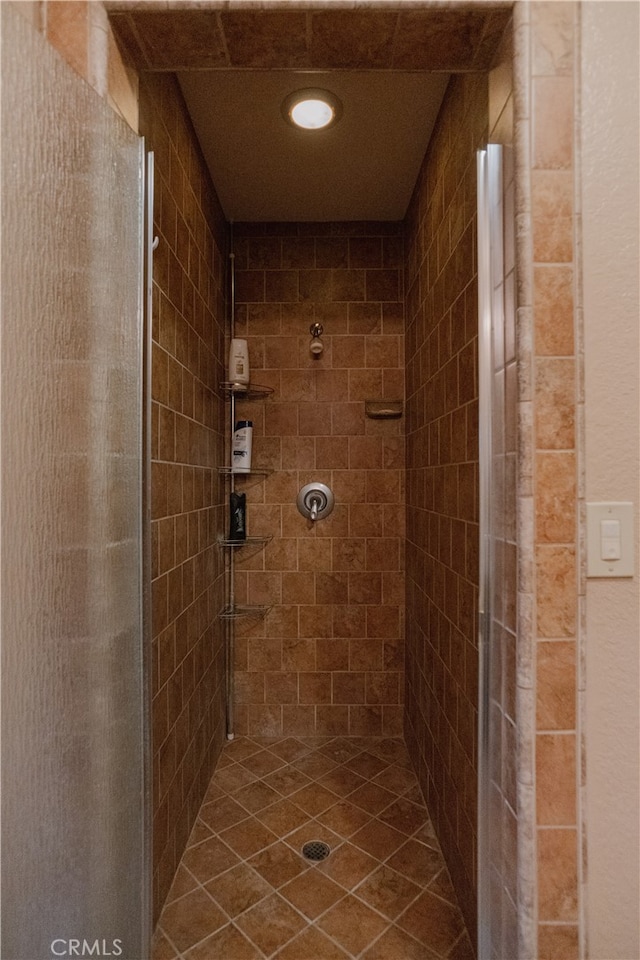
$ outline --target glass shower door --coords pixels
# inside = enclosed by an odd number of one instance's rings
[[[148,944],[148,860],[146,814],[146,699],[142,612],[142,158],[142,141],[54,51],[11,4],[1,4],[2,54],[2,527],[2,957],[23,958],[108,955],[144,958]]]

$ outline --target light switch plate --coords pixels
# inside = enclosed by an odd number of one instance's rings
[[[586,506],[587,518],[587,576],[591,578],[605,578],[634,577],[634,521],[633,502],[588,502]],[[602,560],[602,528],[601,521],[616,520],[620,522],[620,560]]]

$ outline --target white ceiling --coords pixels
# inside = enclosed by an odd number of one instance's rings
[[[227,219],[237,221],[401,220],[405,214],[449,76],[441,73],[385,71],[228,70],[194,70],[178,74],[186,103]],[[343,103],[342,119],[327,131],[302,132],[287,124],[281,113],[281,103],[289,92],[306,87],[325,87],[337,95]]]

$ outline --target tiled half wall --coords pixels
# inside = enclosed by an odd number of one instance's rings
[[[216,464],[222,461],[223,404],[213,386],[222,376],[220,359],[224,352],[224,273],[226,228],[183,106],[174,77],[143,74],[140,84],[140,129],[155,157],[154,231],[160,240],[154,257],[152,385],[152,698],[154,907],[156,915],[165,898],[222,745],[224,734],[224,637],[217,614],[223,604],[223,560],[215,538],[222,522],[222,498]]]
[[[270,477],[237,482],[247,493],[248,533],[274,536],[265,547],[237,550],[236,602],[272,606],[263,621],[237,621],[235,649],[236,732],[253,735],[395,735],[401,732],[403,688],[403,622],[404,452],[402,419],[376,420],[365,415],[365,400],[404,398],[402,223],[324,223],[320,224],[242,224],[235,227],[235,255],[237,287],[236,336],[248,338],[252,381],[274,389],[267,401],[238,403],[236,416],[253,420],[253,466],[272,469]],[[297,511],[296,498],[301,486],[316,479],[333,489],[336,506],[330,516],[313,524]],[[311,323],[322,323],[324,352],[315,358],[309,350]]]
[[[476,149],[483,145],[488,123],[486,75],[470,74],[451,80],[416,187],[407,218],[407,541],[407,707],[405,728],[410,750],[471,931],[475,926],[478,658],[476,631],[478,588],[478,433],[476,202]]]

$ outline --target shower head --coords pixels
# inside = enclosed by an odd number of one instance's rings
[[[318,321],[310,325],[310,333],[312,334],[312,338],[310,342],[310,351],[314,357],[318,357],[322,354],[324,347],[321,339],[321,335],[323,332],[323,326]]]

